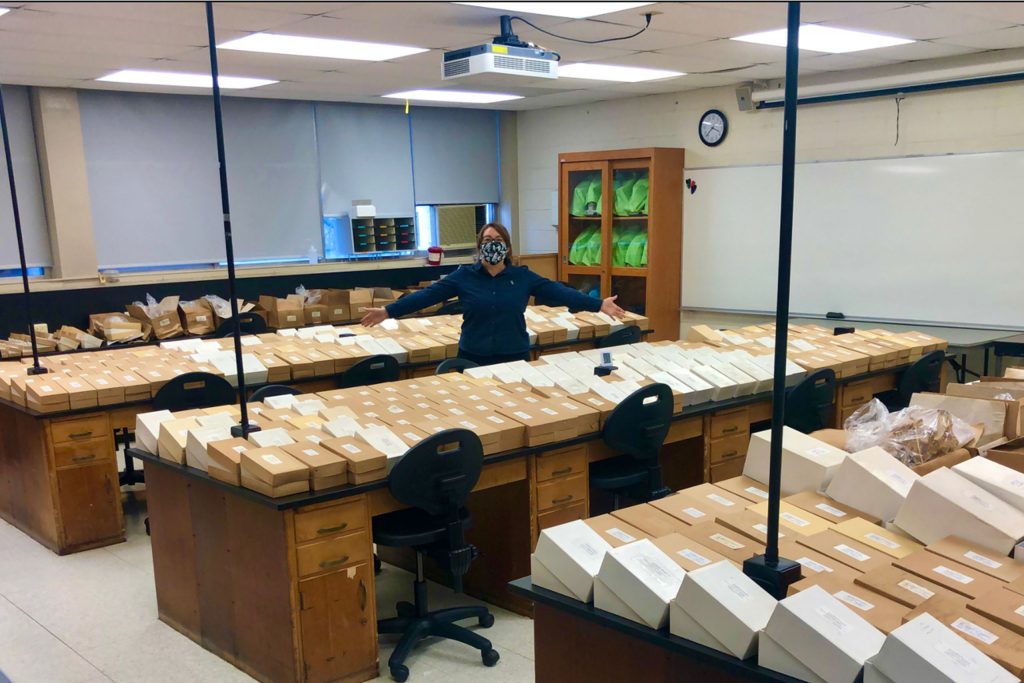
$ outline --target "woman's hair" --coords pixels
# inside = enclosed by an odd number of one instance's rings
[[[506,265],[512,265],[515,263],[514,258],[512,242],[510,234],[507,228],[501,224],[492,222],[483,226],[477,235],[477,251],[479,251],[482,245],[483,235],[488,228],[493,228],[501,237],[508,249],[508,253],[505,261]]]

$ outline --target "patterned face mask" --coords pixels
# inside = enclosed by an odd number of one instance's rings
[[[483,243],[480,249],[480,256],[483,261],[491,265],[497,265],[505,260],[508,254],[508,247],[501,241],[496,240]]]

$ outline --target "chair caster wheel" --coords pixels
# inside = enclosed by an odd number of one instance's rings
[[[490,649],[491,650],[482,651],[481,654],[483,664],[488,667],[493,667],[498,663],[500,656],[496,650]]]
[[[392,678],[399,683],[404,683],[409,678],[409,668],[403,665],[390,667],[390,673]]]
[[[480,627],[485,628],[489,628],[493,626],[494,622],[494,616],[491,614],[487,614],[478,618],[478,623]]]
[[[151,535],[150,525],[150,521],[148,517],[143,520],[145,521],[144,522],[145,532],[147,536]]]
[[[378,555],[374,554],[373,560],[374,562],[374,571],[375,575],[380,575],[382,572],[382,562]]]

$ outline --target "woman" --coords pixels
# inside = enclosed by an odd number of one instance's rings
[[[408,295],[383,308],[369,308],[361,323],[369,328],[390,317],[397,318],[458,296],[464,308],[462,331],[459,346],[459,357],[483,365],[529,359],[529,339],[524,314],[529,298],[534,296],[579,310],[602,312],[619,319],[626,313],[615,303],[615,296],[601,300],[583,294],[560,283],[551,281],[532,272],[527,267],[512,265],[511,239],[506,227],[491,222],[481,230],[477,237],[478,261],[470,266],[464,266],[421,291]]]

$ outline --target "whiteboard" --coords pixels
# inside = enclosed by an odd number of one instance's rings
[[[796,165],[791,302],[793,315],[821,315],[829,311],[843,312],[849,318],[870,318],[1006,328],[1024,326],[1024,268],[1020,254],[1024,241],[1024,151],[808,163]],[[775,310],[781,180],[781,165],[686,170],[686,176],[697,183],[697,192],[684,196],[683,307],[766,312]]]

